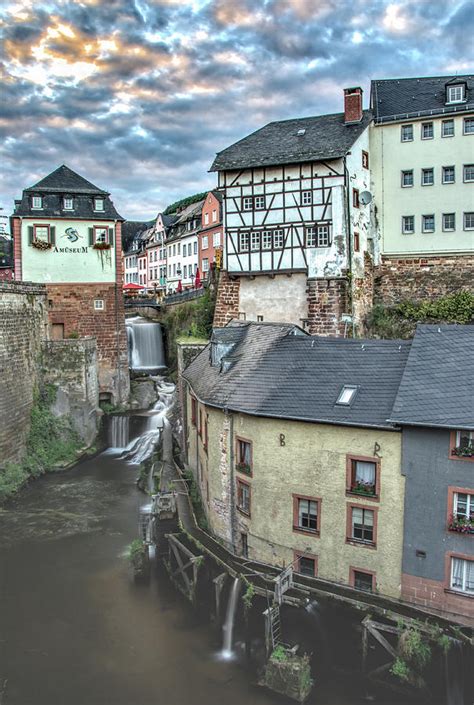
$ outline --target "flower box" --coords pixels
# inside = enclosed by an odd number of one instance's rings
[[[93,248],[99,250],[107,250],[111,249],[111,245],[109,243],[101,242],[96,242],[95,244],[94,242]]]
[[[32,246],[40,250],[46,250],[51,249],[52,245],[51,243],[43,240],[33,240],[31,244],[32,244]]]
[[[236,467],[237,471],[242,473],[244,474],[251,475],[251,467],[249,464],[241,462],[242,463],[237,463]]]
[[[350,491],[351,493],[358,494],[366,496],[375,496],[375,484],[368,484],[361,482],[357,482],[353,484],[352,483]]]
[[[468,518],[463,516],[457,517],[459,516],[452,515],[448,524],[448,529],[451,531],[460,532],[458,533],[474,534],[474,520]]]
[[[474,457],[474,444],[468,444],[468,445],[452,448],[451,454],[460,457]]]

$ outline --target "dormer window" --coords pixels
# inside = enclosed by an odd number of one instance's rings
[[[42,209],[43,207],[43,200],[42,196],[33,196],[32,199],[32,208],[35,209]]]
[[[63,209],[66,210],[73,210],[73,198],[71,197],[64,197],[63,202]]]
[[[461,83],[447,86],[446,97],[446,103],[449,104],[464,102],[465,100],[465,84]]]
[[[350,406],[355,396],[357,390],[357,386],[344,385],[341,390],[336,403],[339,405]]]
[[[94,210],[97,211],[104,211],[104,199],[102,198],[94,198]]]

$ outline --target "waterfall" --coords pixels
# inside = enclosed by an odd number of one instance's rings
[[[456,640],[452,640],[449,649],[445,654],[446,674],[446,701],[447,705],[465,705],[464,693],[463,654],[462,645]]]
[[[233,641],[233,631],[236,611],[237,609],[237,602],[240,586],[240,579],[236,577],[231,589],[228,602],[225,622],[223,626],[223,646],[220,656],[225,660],[230,660],[235,655],[232,649]]]
[[[129,354],[130,368],[134,371],[152,372],[166,367],[163,346],[161,325],[158,323],[150,322],[139,316],[126,319],[127,336],[129,349]]]
[[[129,416],[123,415],[116,415],[112,416],[109,428],[109,447],[116,449],[125,449],[129,443],[130,427],[130,420]]]
[[[122,456],[131,464],[139,464],[151,456],[160,439],[163,426],[169,422],[166,417],[169,410],[173,403],[175,387],[172,383],[161,382],[157,384],[159,397],[153,408],[147,414],[147,426],[145,432],[138,438],[127,446]]]

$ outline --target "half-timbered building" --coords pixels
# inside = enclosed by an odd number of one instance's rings
[[[341,335],[348,320],[343,314],[355,315],[356,323],[361,315],[358,305],[364,296],[350,295],[348,281],[353,281],[353,291],[363,289],[365,253],[374,254],[374,243],[371,236],[371,223],[368,126],[371,120],[371,112],[362,110],[362,88],[344,90],[344,113],[273,122],[217,154],[211,170],[218,171],[218,186],[224,197],[226,248],[216,312],[216,324],[221,325],[233,318],[286,321],[306,325],[311,333]]]

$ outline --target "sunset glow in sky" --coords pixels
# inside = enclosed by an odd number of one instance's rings
[[[342,88],[362,84],[368,106],[370,79],[473,72],[474,0],[251,0],[4,0],[0,9],[0,30],[3,36],[2,81],[0,126],[2,131],[0,204],[8,214],[22,190],[64,163],[110,193],[117,209],[125,218],[147,220],[175,199],[215,186],[216,176],[207,172],[216,152],[270,121],[342,110]]]

